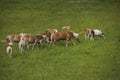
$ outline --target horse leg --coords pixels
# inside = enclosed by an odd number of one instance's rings
[[[84,37],[85,35],[85,41],[87,39],[87,35],[85,33]]]
[[[35,41],[32,48],[33,50],[37,44],[37,41]]]
[[[67,37],[66,42],[66,48],[68,46],[69,40]]]
[[[11,50],[9,55],[10,57],[11,59],[12,57],[12,50]]]

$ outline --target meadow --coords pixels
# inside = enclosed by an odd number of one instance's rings
[[[84,40],[84,34],[80,34],[80,43],[76,42],[75,46],[71,44],[67,47],[65,45],[64,41],[61,43],[57,42],[55,46],[52,46],[46,43],[45,43],[38,49],[36,48],[32,50],[27,50],[27,48],[22,56],[20,53],[17,43],[14,43],[13,55],[12,59],[9,58],[6,52],[6,48],[7,44],[5,43],[0,42],[0,80],[120,80],[120,50],[119,52],[120,46],[120,1],[118,0],[0,0],[0,40],[5,40],[7,35],[10,34],[16,34],[25,33],[38,34],[43,33],[46,29],[51,28],[55,28],[62,32],[61,27],[65,25],[69,25],[71,26],[71,30],[79,33],[83,32],[85,28],[97,29],[101,29],[105,34],[105,39],[100,38],[95,38],[95,41],[90,41]]]

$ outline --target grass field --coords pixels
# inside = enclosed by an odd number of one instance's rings
[[[0,0],[0,40],[5,40],[7,35],[10,34],[18,34],[22,32],[25,33],[30,33],[34,34],[43,33],[46,29],[51,28],[55,28],[61,31],[61,27],[65,25],[70,25],[72,30],[76,32],[81,33],[85,28],[100,29],[104,31],[106,39],[100,39],[96,38],[94,42],[93,41],[89,42],[84,40],[84,35],[80,35],[81,44],[76,42],[76,44],[74,47],[71,43],[69,47],[65,47],[65,43],[64,42],[60,43],[58,43],[54,46],[48,45],[49,44],[44,44],[39,48],[41,49],[25,50],[25,54],[21,55],[19,52],[18,46],[15,42],[13,52],[13,57],[11,60],[6,53],[6,44],[0,42],[0,80],[120,80],[120,24],[120,1],[118,0]]]

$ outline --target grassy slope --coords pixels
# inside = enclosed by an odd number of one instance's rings
[[[100,39],[96,39],[95,42],[89,42],[84,40],[83,35],[81,35],[81,43],[77,43],[76,46],[70,45],[69,47],[65,47],[63,42],[62,44],[57,43],[56,46],[51,46],[46,44],[42,45],[40,50],[36,49],[32,50],[26,50],[24,54],[20,56],[17,44],[15,44],[14,48],[13,59],[10,60],[7,55],[5,51],[6,47],[6,45],[2,43],[0,43],[0,80],[56,80],[74,80],[72,79],[79,80],[119,80],[120,78],[119,73],[120,75],[120,56],[119,52],[120,38],[120,22],[119,24],[120,18],[120,6],[119,8],[120,2],[116,0],[96,0],[82,0],[79,4],[77,0],[73,3],[68,3],[72,1],[72,0],[32,0],[0,0],[0,40],[6,39],[6,35],[11,34],[17,34],[22,32],[31,33],[40,33],[44,32],[45,29],[50,28],[57,28],[59,31],[63,25],[70,25],[72,26],[72,30],[78,32],[82,32],[86,27],[91,28],[96,28],[101,29],[105,32],[106,36],[106,40]]]

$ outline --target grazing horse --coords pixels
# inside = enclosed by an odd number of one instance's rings
[[[22,34],[20,41],[18,45],[21,53],[25,52],[24,51],[25,46],[27,46],[28,50],[31,44],[33,44],[32,50],[36,45],[39,49],[39,46],[42,44],[42,40],[44,40],[44,35],[38,34],[35,35],[31,34],[24,34],[23,36]]]
[[[44,36],[39,34],[35,35],[31,34],[27,34],[23,36],[22,36],[21,40],[23,40],[22,43],[24,40],[24,44],[27,45],[28,49],[29,47],[30,46],[28,45],[33,44],[33,49],[36,45],[37,46],[41,45],[42,41],[44,37]]]
[[[74,37],[78,42],[80,42],[79,39],[79,34],[69,31],[64,31],[66,32],[60,32],[52,33],[51,36],[52,41],[51,39],[53,45],[54,45],[56,41],[62,40],[66,40],[66,46],[68,46],[68,41],[73,41]]]
[[[85,34],[85,41],[87,39],[94,40],[95,35],[96,36],[103,37],[105,39],[104,33],[100,30],[96,29],[92,30],[93,29],[86,29],[84,30]]]

